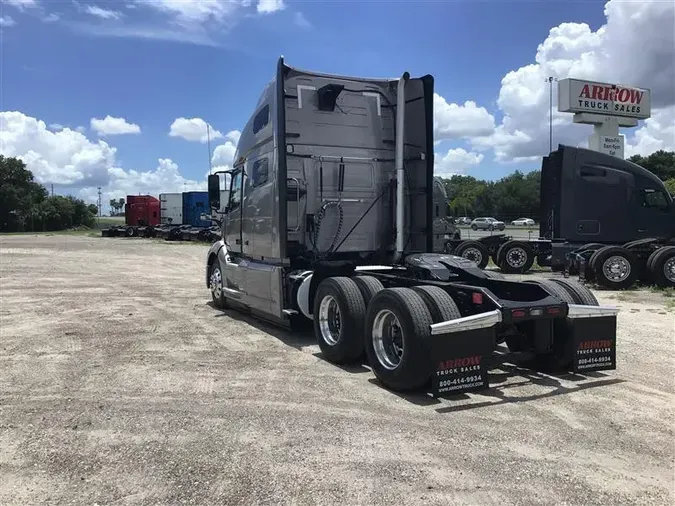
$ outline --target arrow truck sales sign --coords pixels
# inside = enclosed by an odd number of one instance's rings
[[[559,81],[558,92],[558,110],[562,112],[585,113],[593,113],[608,116],[620,116],[639,119],[646,119],[650,117],[651,108],[650,97],[650,90],[613,84],[574,79],[564,79]]]

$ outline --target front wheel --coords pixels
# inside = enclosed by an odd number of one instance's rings
[[[497,253],[498,265],[503,272],[512,274],[519,273],[524,273],[529,271],[534,263],[535,257],[533,249],[528,243],[520,241],[508,241],[501,246]]]
[[[209,268],[209,285],[213,301],[216,306],[221,309],[226,309],[228,306],[227,301],[224,295],[223,285],[223,276],[219,260],[216,258],[211,264]]]
[[[490,258],[488,249],[481,241],[470,241],[461,242],[455,249],[454,255],[462,257],[472,261],[481,269],[484,269],[488,263]]]
[[[366,329],[365,348],[369,363],[375,375],[386,387],[396,391],[407,391],[419,389],[428,382],[431,376],[431,359],[428,347],[432,317],[421,296],[410,288],[393,288],[380,291],[371,301],[366,316]]]
[[[475,225],[471,225],[471,229],[474,231],[477,231],[478,229],[478,227],[474,224]]]
[[[615,289],[624,289],[630,287],[635,281],[637,277],[637,261],[632,253],[624,248],[615,246],[607,246],[596,251],[592,258],[592,266],[597,282],[606,288]]]

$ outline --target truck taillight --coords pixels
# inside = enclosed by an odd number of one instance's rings
[[[483,297],[482,293],[477,292],[473,292],[475,293],[472,293],[472,301],[473,303],[478,305],[483,304]]]
[[[561,311],[560,307],[550,307],[545,311],[549,314],[559,314]]]
[[[519,309],[515,310],[512,310],[512,317],[515,318],[520,318],[526,316],[526,314],[525,310]]]

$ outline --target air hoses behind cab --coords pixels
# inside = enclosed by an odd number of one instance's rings
[[[320,209],[315,218],[313,238],[312,243],[315,255],[321,257],[332,254],[338,242],[343,224],[344,213],[341,201],[331,201],[323,204]],[[330,207],[337,207],[338,213],[338,222],[334,237],[329,248],[325,251],[319,251],[318,247],[318,243],[320,232],[322,222],[326,214],[326,210]]]

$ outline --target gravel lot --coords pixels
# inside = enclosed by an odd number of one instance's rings
[[[581,380],[506,369],[493,375],[494,388],[486,394],[439,402],[421,395],[402,397],[380,388],[366,367],[344,370],[322,360],[311,336],[286,333],[237,314],[214,310],[203,281],[206,246],[133,239],[54,235],[0,237],[0,505],[171,505],[175,504],[310,505],[633,505],[672,505],[674,497],[675,437],[674,353],[675,317],[664,296],[644,290],[628,295],[599,291],[601,303],[620,305],[618,370]]]

